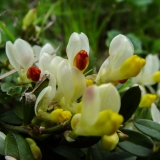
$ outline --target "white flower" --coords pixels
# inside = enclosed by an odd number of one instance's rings
[[[145,63],[145,61],[137,56],[135,54],[133,57],[134,50],[133,45],[128,38],[123,35],[118,35],[111,41],[109,51],[109,57],[105,60],[100,69],[97,76],[96,81],[96,82],[101,84],[102,83],[110,82],[119,81],[133,77],[137,75],[138,74]]]
[[[86,88],[82,98],[81,109],[81,113],[78,113],[74,115],[71,121],[71,125],[73,130],[76,135],[81,135],[86,136],[93,135],[95,136],[110,135],[116,132],[123,120],[123,117],[117,114],[120,108],[120,97],[118,92],[116,88],[110,83],[108,84],[104,84],[100,86],[93,85]]]
[[[50,55],[55,51],[54,47],[49,43],[46,43],[43,47],[37,46],[39,45],[34,45],[33,48],[33,52],[34,50],[35,57],[34,61],[37,62],[36,65],[39,66],[39,63],[38,62],[40,58],[43,54],[44,53],[48,53]],[[56,54],[51,55],[54,57]]]
[[[135,83],[137,83],[143,85],[154,85],[152,84],[156,83],[156,81],[157,77],[155,77],[158,72],[160,65],[159,59],[157,55],[155,55],[149,54],[148,56],[147,54],[146,60],[146,64],[143,68],[141,72],[134,78],[132,78],[132,82]],[[160,75],[157,75],[158,76],[160,77]]]
[[[50,120],[50,115],[46,112],[49,105],[52,101],[53,97],[54,98],[56,91],[56,80],[54,76],[55,75],[50,74],[49,82],[48,86],[41,91],[37,98],[35,106],[35,114],[39,117]]]
[[[14,43],[13,45],[12,42],[8,41],[7,40],[6,47],[6,53],[9,60],[12,66],[19,72],[20,72],[21,67],[26,71],[30,67],[33,65],[34,57],[33,51],[30,45],[25,41],[21,39],[17,39]]]
[[[27,78],[27,70],[33,65],[34,61],[34,54],[32,49],[30,45],[25,41],[21,39],[17,39],[14,43],[15,44],[11,43],[13,42],[7,41],[6,46],[6,53],[9,60],[9,61],[13,67],[17,70],[19,74],[18,83],[27,83],[31,82],[31,80]]]
[[[85,77],[82,72],[81,72],[75,67],[70,65],[67,60],[62,60],[64,61],[61,61],[58,67],[57,74],[58,85],[58,89],[57,93],[59,96],[59,98],[64,98],[64,106],[66,106],[70,103],[74,102],[75,101],[82,96],[83,93],[86,87],[86,82]],[[56,96],[58,97],[57,94]]]
[[[70,64],[77,67],[78,69],[82,71],[86,69],[89,63],[89,42],[87,37],[84,33],[80,33],[80,34],[73,32],[69,39],[69,40],[66,51],[67,53],[68,59]]]

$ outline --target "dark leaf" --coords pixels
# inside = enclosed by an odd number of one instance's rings
[[[151,155],[152,153],[153,147],[153,143],[151,139],[139,132],[131,130],[124,129],[121,131],[129,136],[129,137],[126,141],[122,142],[120,142],[118,143],[118,147],[119,147],[123,150],[128,152],[136,156],[143,157],[147,157]]]
[[[133,155],[123,151],[119,151],[121,152],[115,152],[111,153],[104,159],[102,160],[136,160],[137,157]]]
[[[139,130],[145,134],[159,141],[160,141],[160,124],[156,122],[154,122],[150,120],[142,119],[138,119],[140,120],[136,120],[134,123],[134,124],[138,130]]]
[[[31,121],[35,115],[34,107],[34,103],[30,103],[26,102],[29,100],[26,98],[24,99],[22,99],[23,107],[23,113],[24,117],[23,122],[24,125],[27,125],[31,123]]]
[[[136,87],[133,87],[127,90],[124,94],[121,99],[121,107],[119,113],[120,114],[124,117],[124,122],[125,122],[130,118],[137,108],[140,102],[141,96],[141,91],[139,87],[138,86],[134,86]]]
[[[67,147],[67,146],[60,145],[52,149],[53,151],[54,152],[70,160],[76,160],[81,159],[79,158],[83,156],[83,153],[80,149]]]
[[[5,155],[8,155],[20,160],[34,160],[31,150],[28,143],[27,142],[21,135],[14,133],[11,133],[7,134],[5,141]]]
[[[9,124],[20,125],[22,124],[22,120],[15,114],[13,110],[9,110],[11,111],[8,111],[2,114],[1,115],[0,119],[1,121]]]

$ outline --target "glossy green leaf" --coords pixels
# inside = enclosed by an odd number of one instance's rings
[[[81,159],[79,158],[83,156],[83,153],[80,149],[67,147],[67,146],[60,145],[52,149],[52,151],[70,160],[74,160]]]
[[[141,96],[141,91],[139,87],[138,86],[134,86],[136,87],[133,87],[127,90],[124,94],[121,99],[121,107],[119,113],[120,114],[124,117],[124,122],[126,122],[133,114],[136,110],[140,102]]]
[[[136,120],[134,123],[135,127],[140,131],[149,136],[159,141],[160,141],[160,124],[156,122],[150,120],[142,119],[138,119],[140,120]]]
[[[153,148],[153,144],[152,140],[143,134],[139,132],[131,130],[124,129],[121,131],[129,136],[129,137],[126,141],[122,142],[120,142],[118,143],[118,147],[119,147],[123,150],[128,152],[136,156],[141,157],[149,157],[152,153]]]
[[[1,113],[0,121],[10,124],[17,125],[21,125],[22,124],[22,120],[15,114],[13,110],[11,110],[6,112],[2,114]]]
[[[101,137],[95,137],[93,136],[87,137],[80,136],[76,138],[74,142],[69,142],[65,140],[63,140],[61,144],[62,144],[69,147],[78,148],[86,148],[91,146],[95,144],[99,141]]]
[[[28,143],[27,142],[21,135],[14,133],[10,133],[8,134],[7,135],[5,141],[5,155],[9,155],[17,159],[22,160],[34,160],[31,150]]]

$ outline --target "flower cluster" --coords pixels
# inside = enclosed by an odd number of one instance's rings
[[[145,64],[145,60],[135,55],[133,55],[134,51],[133,45],[127,37],[123,35],[118,35],[111,41],[109,51],[109,57],[104,62],[100,68],[98,73],[96,76],[90,75],[86,77],[84,73],[88,66],[89,62],[89,55],[90,49],[88,37],[83,33],[74,33],[70,36],[66,51],[67,55],[67,59],[56,55],[55,50],[50,44],[47,44],[42,47],[36,46],[31,47],[27,42],[21,39],[17,39],[14,44],[7,42],[6,47],[6,53],[12,66],[14,67],[19,74],[18,83],[28,83],[32,81],[36,82],[41,80],[43,76],[48,75],[49,79],[48,85],[42,89],[37,98],[35,104],[35,114],[38,118],[53,122],[54,123],[60,124],[66,121],[71,121],[71,130],[66,139],[71,139],[75,136],[102,136],[102,144],[106,150],[112,150],[118,142],[118,137],[117,132],[123,121],[123,116],[118,113],[121,106],[120,96],[115,84],[127,82],[125,81],[130,78],[137,76],[141,72],[142,68]],[[156,75],[160,73],[155,73],[152,80],[158,81]],[[106,142],[112,145],[105,147]],[[141,74],[145,76],[145,72]],[[151,81],[150,77],[147,78]]]

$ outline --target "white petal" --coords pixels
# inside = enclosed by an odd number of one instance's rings
[[[51,72],[50,71],[50,64],[52,60],[51,54],[50,56],[48,53],[42,53],[44,54],[40,57],[39,62],[39,67],[41,71],[41,77],[43,75],[45,71]]]
[[[14,44],[14,45],[17,49],[19,57],[18,55],[17,60],[22,67],[27,70],[27,69],[33,65],[34,59],[34,54],[32,49],[30,45],[25,41],[21,39],[17,39]]]
[[[42,47],[42,48],[40,52],[40,58],[43,53],[48,53],[49,54],[53,53],[55,49],[54,48],[51,44],[47,43]]]
[[[144,85],[151,85],[155,83],[153,80],[153,74],[159,70],[159,64],[160,66],[159,61],[159,59],[157,55],[153,55],[149,54],[146,58],[146,62],[145,66],[144,66],[142,71],[141,76],[139,79],[139,83],[143,84]]]
[[[9,41],[7,41],[6,46],[6,54],[9,60],[9,61],[14,68],[18,71],[20,70],[20,65],[17,61],[18,57],[17,51],[14,45]]]
[[[51,96],[50,95],[52,91],[52,87],[51,86],[47,86],[49,87],[44,88],[40,93],[37,98],[35,106],[35,114],[37,115],[39,109],[43,110],[45,112],[46,111],[48,106],[51,101],[50,102],[51,97],[50,99]]]
[[[146,58],[146,64],[143,69],[143,74],[146,75],[153,75],[153,73],[158,71],[160,66],[159,61],[159,59],[157,55],[155,55],[149,54]]]
[[[2,132],[0,130],[0,154],[4,155],[5,153],[4,154],[5,148],[5,141],[6,135]]]
[[[55,56],[51,62],[50,67],[51,74],[52,72],[55,77],[57,80],[57,73],[58,67],[61,61],[64,60],[63,58],[59,56]]]
[[[5,158],[5,160],[18,160],[16,158],[9,156],[6,155]]]
[[[72,81],[73,79],[74,87],[74,93],[72,99],[72,101],[76,101],[80,96],[82,96],[83,93],[86,87],[86,81],[85,77],[81,71],[75,67],[71,67]]]
[[[73,64],[74,57],[76,56],[76,55],[81,49],[81,40],[79,34],[74,32],[70,37],[69,40],[66,50],[68,58],[69,61],[72,66]]]
[[[56,80],[54,75],[52,74],[50,74],[49,80],[49,84],[48,85],[52,87],[52,90],[50,95],[51,99],[52,100],[55,95],[56,91]]]
[[[89,41],[87,36],[83,33],[82,33],[80,34],[79,34],[81,42],[81,49],[86,51],[89,56]]]
[[[153,121],[160,123],[160,112],[155,104],[153,103],[151,106],[151,113]]]
[[[121,35],[118,35],[111,41],[109,50],[110,58],[109,56],[110,60],[110,63],[112,63],[111,65],[115,67],[113,68],[117,68],[121,66],[123,62],[131,56],[133,55],[134,51],[133,45],[129,39],[125,36],[120,34]]]
[[[108,78],[109,75],[111,70],[109,64],[108,57],[103,63],[100,68],[97,76],[95,81],[98,82],[104,83],[107,82]]]
[[[74,83],[72,78],[71,69],[70,71],[70,66],[64,65],[61,70],[59,74],[60,74],[60,78],[58,75],[59,79],[58,80],[58,85],[62,87],[63,94],[65,98],[65,101],[66,105],[70,102],[71,102],[74,92],[74,86],[73,82]]]
[[[120,96],[116,88],[110,83],[108,84],[104,84],[100,86],[99,85],[101,104],[100,112],[101,111],[108,109],[114,110],[113,111],[118,113],[120,109],[120,105],[121,99],[120,101]]]
[[[41,52],[41,47],[37,45],[35,45],[32,47],[34,54],[34,62],[38,61],[39,60],[40,50]]]
[[[82,105],[81,120],[82,124],[87,125],[85,126],[89,125],[93,125],[96,121],[97,120],[100,109],[100,99],[99,88],[97,86],[93,85],[88,87],[87,88],[84,93],[83,96],[82,101]]]

